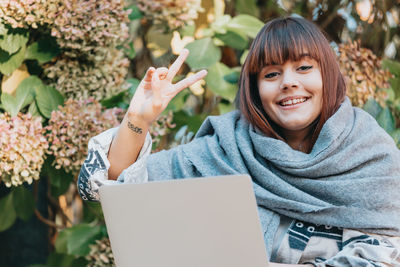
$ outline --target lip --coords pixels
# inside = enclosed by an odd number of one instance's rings
[[[281,99],[275,103],[280,107],[278,108],[280,108],[284,110],[296,109],[296,108],[300,107],[304,104],[308,102],[311,98],[312,97],[302,96],[292,96]],[[283,106],[278,103],[283,102],[290,100],[296,99],[300,99],[301,98],[305,98],[306,100],[306,101],[286,106]]]

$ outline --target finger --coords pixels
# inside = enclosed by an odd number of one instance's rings
[[[161,107],[162,101],[161,96],[160,79],[160,75],[163,71],[163,70],[159,68],[157,69],[156,69],[154,74],[152,77],[152,90],[154,95],[153,102],[153,107],[157,108]]]
[[[157,69],[157,72],[159,76],[159,79],[162,80],[166,78],[169,70],[168,69],[164,67],[161,67]]]
[[[146,72],[144,78],[143,78],[141,83],[143,88],[146,90],[152,89],[151,88],[151,84],[153,73],[155,72],[155,68],[154,67],[150,67]]]
[[[167,76],[167,78],[170,82],[174,78],[176,74],[179,70],[186,59],[189,53],[189,50],[187,49],[183,49],[178,57],[170,67]]]
[[[203,78],[207,75],[207,71],[205,70],[201,70],[195,74],[190,76],[179,82],[175,84],[176,93],[177,93],[186,88],[190,86]]]
[[[154,67],[149,67],[151,68],[147,68],[149,69],[147,70],[143,79],[146,82],[151,82],[153,73],[154,73],[155,69]]]

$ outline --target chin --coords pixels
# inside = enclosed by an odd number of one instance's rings
[[[284,124],[283,125],[285,126],[280,125],[280,127],[286,130],[293,131],[298,131],[303,130],[310,126],[311,124],[312,123],[296,122],[289,122]]]

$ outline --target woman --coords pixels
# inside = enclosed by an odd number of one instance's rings
[[[128,111],[119,128],[109,130],[92,139],[89,144],[89,155],[80,173],[78,184],[83,199],[96,200],[98,187],[113,182],[136,183],[151,180],[247,173],[252,177],[265,241],[271,262],[325,266],[400,266],[400,224],[400,200],[398,196],[400,185],[400,152],[391,138],[365,111],[352,107],[345,95],[345,84],[334,55],[327,40],[315,25],[301,18],[288,17],[275,19],[267,23],[254,40],[241,72],[239,89],[236,100],[237,110],[221,116],[210,117],[204,122],[192,143],[150,155],[151,140],[147,132],[149,126],[166,107],[168,103],[178,92],[206,75],[204,70],[176,84],[171,84],[172,80],[187,56],[188,51],[184,50],[170,68],[149,69],[133,97]]]

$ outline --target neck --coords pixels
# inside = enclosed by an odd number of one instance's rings
[[[300,130],[295,131],[287,130],[282,130],[282,133],[285,140],[289,146],[295,150],[301,151],[307,153],[308,153],[308,149],[310,145],[311,139],[311,132],[312,128],[307,127],[307,128]]]

